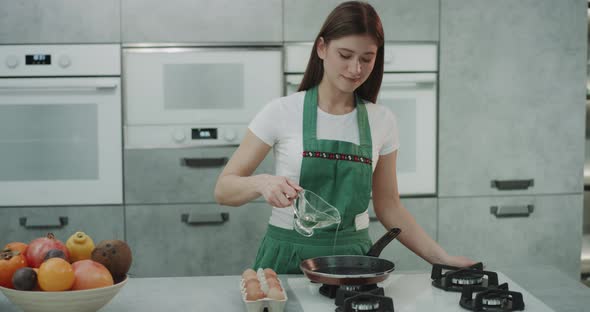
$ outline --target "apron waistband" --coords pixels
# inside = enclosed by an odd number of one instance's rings
[[[291,243],[318,246],[333,246],[335,242],[336,245],[346,245],[362,241],[371,241],[368,229],[365,229],[357,231],[352,231],[338,232],[337,236],[335,241],[334,240],[336,232],[327,232],[315,231],[313,236],[309,237],[305,237],[301,235],[294,230],[290,230],[282,228],[269,224],[266,235],[274,239],[286,241]]]

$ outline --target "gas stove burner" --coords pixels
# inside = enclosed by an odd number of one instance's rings
[[[344,302],[335,309],[336,312],[380,312],[394,312],[393,300],[388,297],[365,293],[362,293],[345,299]]]
[[[498,284],[498,280],[497,273],[483,270],[483,263],[479,263],[467,268],[461,268],[439,264],[434,264],[432,270],[431,276],[432,280],[432,285],[446,291],[462,292],[463,288],[468,286],[473,287],[477,290],[484,290],[489,287],[496,287]],[[442,269],[446,270],[444,273]]]
[[[338,293],[341,292],[347,294],[353,294],[368,293],[380,295],[384,295],[384,290],[375,284],[359,285],[332,285],[324,284],[319,289],[319,293],[329,298],[337,298]]]
[[[495,287],[491,287],[480,292],[475,295],[473,299],[473,293],[479,291],[470,286],[464,287],[461,297],[460,302],[461,307],[470,310],[478,312],[484,312],[520,311],[524,310],[525,306],[521,293],[508,290],[508,283],[503,284]]]
[[[359,291],[364,287],[361,285],[341,285],[340,288],[348,291]]]
[[[481,285],[483,281],[483,278],[484,274],[472,272],[463,272],[458,275],[451,278],[451,283],[455,285]]]
[[[373,295],[378,296],[384,296],[384,290],[382,287],[378,287],[375,283],[370,285],[366,285],[361,287],[355,287],[352,291],[350,287],[341,287],[336,291],[335,304],[338,306],[342,306],[347,299],[361,294]]]

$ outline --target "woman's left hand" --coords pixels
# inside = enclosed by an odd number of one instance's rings
[[[458,267],[468,267],[477,263],[477,262],[473,260],[463,256],[448,256],[448,257],[445,262],[446,266],[447,265]]]

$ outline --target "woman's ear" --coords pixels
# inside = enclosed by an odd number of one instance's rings
[[[319,37],[317,47],[317,53],[319,58],[323,60],[325,59],[327,52],[327,45],[323,38],[324,37]]]

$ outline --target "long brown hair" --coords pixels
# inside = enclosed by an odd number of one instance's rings
[[[324,39],[325,44],[329,44],[330,41],[349,35],[362,35],[366,34],[374,38],[377,44],[378,48],[373,70],[365,82],[355,90],[356,94],[363,99],[368,100],[374,103],[376,102],[382,80],[384,61],[384,36],[381,21],[374,8],[368,3],[356,1],[348,1],[340,4],[329,14],[315,40],[304,76],[299,86],[298,91],[302,91],[307,90],[319,84],[323,77],[324,72],[322,59],[320,59],[317,53],[317,48],[320,37]]]

